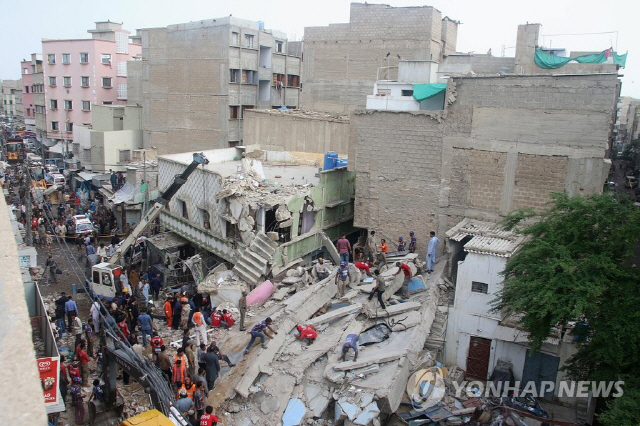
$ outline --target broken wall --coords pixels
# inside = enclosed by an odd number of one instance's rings
[[[350,169],[357,173],[354,226],[377,229],[394,238],[414,230],[418,238],[418,253],[425,255],[429,230],[441,234],[464,217],[495,221],[517,208],[529,207],[540,209],[549,201],[551,192],[566,190],[573,194],[600,194],[610,163],[605,159],[618,87],[617,75],[604,75],[549,76],[457,77],[450,80],[446,96],[454,101],[441,113],[362,111],[351,114]]]

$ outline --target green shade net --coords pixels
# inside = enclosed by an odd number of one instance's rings
[[[438,95],[446,90],[446,83],[435,83],[431,84],[413,84],[413,98],[417,101],[422,101]]]
[[[536,64],[540,67],[546,69],[554,69],[562,67],[571,61],[575,61],[579,63],[591,63],[595,64],[599,63],[603,63],[607,61],[607,56],[609,55],[613,57],[613,63],[622,67],[625,67],[627,54],[619,55],[611,49],[608,49],[596,54],[583,55],[574,57],[561,57],[550,54],[540,49],[536,49],[534,59]]]

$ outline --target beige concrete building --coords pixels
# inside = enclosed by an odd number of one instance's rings
[[[21,80],[2,80],[2,104],[3,112],[6,117],[21,117],[23,112],[22,109],[22,84]]]
[[[610,145],[613,123],[620,86],[616,66],[612,64],[594,64],[594,73],[573,74],[561,69],[554,73],[537,72],[533,60],[535,43],[524,43],[521,38],[538,34],[539,25],[524,25],[519,28],[518,44],[529,53],[516,52],[515,69],[507,73],[449,72],[442,110],[393,112],[380,109],[361,110],[352,114],[349,160],[349,168],[357,173],[354,226],[379,230],[394,238],[414,230],[418,237],[418,252],[424,256],[430,230],[440,234],[465,218],[496,221],[515,209],[526,208],[543,209],[554,191],[567,191],[571,194],[592,194],[601,192],[610,167],[606,152]],[[483,58],[481,67],[489,67],[490,59]],[[464,61],[458,61],[457,67],[463,69]],[[498,57],[499,66],[505,66],[503,59]],[[520,74],[519,70],[530,70],[528,74]],[[574,64],[584,68],[590,64]]]
[[[248,147],[255,145],[260,145],[261,149],[304,152],[309,153],[322,153],[332,151],[342,155],[348,154],[349,128],[349,116],[296,110],[286,111],[270,109],[268,110],[247,110],[244,120],[244,145]]]
[[[458,22],[442,16],[441,12],[431,6],[413,7],[392,7],[384,4],[350,3],[350,22],[320,27],[306,27],[304,37],[304,47],[302,108],[310,110],[346,113],[365,106],[366,98],[376,80],[385,80],[394,78],[399,60],[425,60],[441,62],[444,55],[455,53],[458,27]]]
[[[156,146],[160,154],[235,146],[243,141],[243,120],[245,111],[256,108],[298,107],[300,92],[300,43],[294,43],[290,46],[285,34],[277,31],[264,29],[263,23],[244,20],[232,17],[214,19],[174,25],[163,28],[151,28],[139,30],[136,38],[142,42],[142,64],[129,63],[129,104],[143,105],[144,147]]]
[[[129,163],[133,161],[134,151],[142,148],[142,129],[141,124],[142,108],[136,106],[94,105],[92,113],[92,125],[75,126],[73,132],[73,142],[71,146],[75,158],[80,161],[80,165],[90,171],[97,172],[108,172],[110,169],[124,171]]]

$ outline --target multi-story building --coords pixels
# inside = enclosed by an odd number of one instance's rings
[[[300,92],[300,44],[288,42],[285,34],[274,30],[265,30],[262,23],[230,17],[139,30],[134,38],[142,41],[142,64],[130,64],[130,86],[138,98],[129,98],[129,103],[143,105],[144,147],[156,146],[160,154],[182,152],[186,149],[197,150],[235,146],[243,141],[243,119],[245,110],[256,108],[298,108]]]
[[[496,222],[512,211],[522,208],[545,209],[552,193],[566,191],[572,195],[601,193],[611,165],[606,153],[610,145],[614,117],[620,86],[616,64],[567,63],[559,70],[540,68],[535,61],[540,24],[528,24],[519,26],[516,56],[505,73],[478,72],[489,68],[490,58],[470,58],[465,67],[462,58],[457,58],[455,67],[450,65],[445,85],[429,80],[431,74],[424,71],[422,85],[407,74],[397,83],[378,82],[375,95],[369,96],[367,110],[352,113],[350,121],[349,168],[355,171],[357,178],[354,226],[384,231],[388,235],[406,235],[411,228],[418,233],[418,252],[424,256],[429,231],[444,232],[465,217]],[[428,62],[409,62],[410,67],[432,67]],[[504,58],[496,58],[497,66],[506,67]],[[440,67],[436,75],[445,76]]]
[[[320,27],[306,27],[304,35],[304,48],[302,108],[310,110],[346,113],[365,106],[366,97],[377,80],[388,80],[396,76],[398,60],[441,61],[444,55],[455,53],[458,27],[458,22],[442,16],[441,12],[431,6],[415,7],[392,7],[384,4],[350,3],[350,22]]]
[[[21,80],[2,80],[2,105],[5,116],[11,118],[17,118],[22,116],[22,85]]]
[[[43,76],[41,55],[36,54],[32,54],[30,60],[23,60],[21,63],[21,68],[23,91],[23,109],[24,123],[27,131],[36,132],[36,119],[37,111],[42,111],[38,113],[44,116],[44,111],[40,107],[44,108],[44,95]]]
[[[96,28],[88,31],[93,37],[89,39],[51,40],[43,39],[42,44],[44,67],[44,75],[46,122],[46,137],[55,140],[71,140],[73,136],[73,124],[91,124],[91,105],[125,104],[127,99],[127,62],[139,56],[142,48],[138,45],[131,44],[128,39],[130,32],[122,29],[122,23],[96,22]]]

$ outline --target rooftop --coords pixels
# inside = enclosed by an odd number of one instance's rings
[[[449,239],[459,242],[469,236],[473,237],[464,245],[464,250],[471,253],[484,254],[502,257],[511,257],[523,242],[525,237],[516,233],[502,229],[497,224],[466,218],[445,233]]]
[[[267,183],[276,183],[283,186],[288,186],[310,184],[315,185],[319,183],[318,170],[318,166],[299,163],[288,152],[270,151],[254,151],[246,154],[245,162],[259,175],[263,175]],[[210,160],[209,164],[199,167],[225,178],[242,178],[247,175],[242,160],[244,149],[239,148],[230,148],[226,149],[208,150],[202,153]],[[160,160],[166,160],[188,165],[192,162],[193,152],[185,152],[160,156]]]

